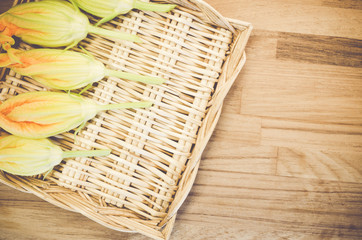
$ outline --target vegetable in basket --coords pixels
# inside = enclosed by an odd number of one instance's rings
[[[139,102],[121,103],[105,105],[99,105],[90,99],[69,93],[57,92],[39,91],[33,92],[23,93],[8,99],[0,105],[0,127],[11,134],[22,137],[36,139],[50,137],[70,130],[80,126],[84,126],[86,122],[96,116],[98,112],[102,111],[125,108],[146,108],[151,106],[152,102]]]
[[[91,25],[86,15],[84,14],[75,6],[66,1],[54,0],[45,0],[43,1],[20,4],[13,7],[6,12],[0,15],[0,43],[11,43],[10,37],[15,36],[20,38],[25,42],[46,47],[57,47],[68,46],[68,48],[74,46],[80,41],[86,37],[88,33],[94,33],[108,37],[132,41],[137,42],[141,41],[138,36],[104,29]]]
[[[125,72],[106,69],[103,63],[97,60],[92,56],[84,53],[54,49],[35,49],[26,51],[9,48],[7,53],[0,54],[0,67],[7,67],[24,76],[28,76],[50,88],[65,90],[71,90],[81,88],[98,81],[102,79],[106,76],[112,76],[135,81],[139,81],[148,84],[160,84],[165,81],[161,78],[144,76]]]
[[[133,9],[136,9],[148,11],[165,12],[169,12],[177,6],[174,4],[161,4],[155,3],[145,2],[138,0],[69,0],[76,4],[85,11],[94,15],[103,18],[95,25],[98,25],[109,21],[119,15],[127,13]]]
[[[58,146],[54,144],[49,140],[45,138],[43,139],[31,139],[23,138],[16,136],[11,135],[0,138],[0,169],[9,173],[24,176],[31,176],[47,172],[51,170],[62,161],[63,158],[84,157],[106,156],[110,154],[111,150],[106,149],[102,150],[71,151],[64,151]]]

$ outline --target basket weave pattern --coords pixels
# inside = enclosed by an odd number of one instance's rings
[[[101,26],[105,28],[138,34],[144,42],[140,44],[123,41],[115,41],[91,34],[79,44],[111,69],[161,77],[167,79],[165,83],[157,86],[128,81],[113,77],[106,77],[83,94],[101,104],[137,101],[151,101],[155,103],[150,109],[119,110],[100,113],[81,130],[75,140],[72,132],[62,134],[51,139],[65,150],[79,150],[101,148],[113,149],[109,157],[64,159],[44,180],[43,176],[29,177],[19,177],[0,171],[0,181],[17,189],[35,194],[41,198],[65,209],[78,212],[110,228],[121,231],[136,231],[156,239],[168,239],[175,220],[176,213],[190,190],[196,175],[201,154],[216,124],[221,112],[222,102],[245,61],[244,48],[251,30],[250,24],[224,18],[204,2],[198,0],[188,1],[165,1],[178,4],[177,8],[170,13],[160,13],[133,11],[125,16],[121,16]],[[22,92],[48,90],[44,86],[27,77],[23,77],[11,71],[3,69],[0,90],[0,102]],[[20,48],[31,48],[27,44],[21,43]],[[92,22],[98,20],[89,16]]]

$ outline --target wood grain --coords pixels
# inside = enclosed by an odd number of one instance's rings
[[[261,0],[206,0],[225,16],[251,22],[255,27],[246,50],[247,62],[225,101],[223,112],[219,123],[204,153],[197,179],[189,196],[179,212],[171,239],[362,239],[362,70],[361,66],[362,50],[362,9],[360,0],[277,0],[273,1]],[[8,240],[13,239],[149,239],[138,234],[116,232],[91,221],[79,214],[65,211],[38,198],[0,185],[0,239]],[[0,9],[5,10],[7,1],[0,1]]]
[[[323,2],[322,0],[322,5],[333,7],[346,8],[357,9],[362,10],[362,2],[359,0],[324,0]]]
[[[292,176],[304,178],[308,178],[321,179],[344,182],[351,182],[362,183],[362,165],[360,162],[362,158],[362,152],[339,152],[335,150],[325,151],[318,149],[308,149],[286,148],[280,147],[278,152],[277,163],[277,174],[281,176]]]
[[[347,124],[359,125],[362,121],[362,113],[360,109],[362,102],[362,87],[361,83],[362,69],[358,68],[340,67],[318,64],[301,63],[296,61],[291,61],[272,59],[259,60],[260,56],[255,60],[249,57],[248,65],[241,75],[244,82],[242,94],[240,113],[255,116],[282,118],[326,123]]]
[[[318,64],[325,64],[354,67],[362,67],[362,40],[336,37],[322,36],[305,34],[285,33],[280,33],[278,37],[277,53],[276,56],[278,59],[289,60],[293,60]]]

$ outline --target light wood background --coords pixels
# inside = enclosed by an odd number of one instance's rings
[[[227,98],[221,119],[203,156],[199,173],[192,191],[179,212],[171,239],[362,239],[362,0],[206,0],[224,16],[251,22],[255,27],[247,48],[247,62]],[[52,205],[32,195],[19,192],[0,184],[0,239],[75,239],[101,240],[106,239],[148,239],[138,234],[120,233],[106,228],[76,213],[68,212]],[[7,9],[8,0],[0,0],[1,13]]]

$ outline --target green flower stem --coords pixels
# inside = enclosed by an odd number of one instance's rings
[[[144,101],[142,102],[138,102],[120,103],[104,105],[98,105],[98,110],[100,111],[104,111],[116,109],[129,108],[146,108],[151,107],[153,103],[151,102]]]
[[[144,2],[137,0],[133,2],[135,3],[134,4],[133,7],[137,9],[147,11],[164,12],[168,12],[175,8],[177,6],[174,4],[161,4],[146,2]]]
[[[140,43],[142,42],[140,38],[136,35],[119,32],[109,30],[98,27],[91,25],[88,26],[88,31],[91,33],[99,34],[100,35],[117,39],[127,40],[130,41]]]
[[[106,156],[110,154],[112,150],[106,149],[103,150],[93,150],[75,151],[69,151],[63,152],[63,158],[84,157],[95,157]]]
[[[105,17],[100,20],[100,21],[95,24],[95,26],[98,26],[102,24],[111,20],[119,15],[119,13],[117,12],[113,14]]]
[[[105,72],[107,76],[111,76],[129,80],[136,81],[148,84],[158,84],[158,85],[163,83],[166,81],[163,79],[158,77],[146,76],[130,73],[125,72],[121,71],[117,71],[108,69],[106,69],[106,72]]]

